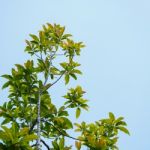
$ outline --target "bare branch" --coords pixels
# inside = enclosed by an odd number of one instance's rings
[[[37,122],[37,120],[36,118],[33,122],[32,126],[30,128],[29,132],[30,134],[33,130]]]
[[[40,106],[41,108],[41,93],[39,90],[38,102],[37,107],[38,111],[37,114],[38,112],[37,117],[37,137],[38,135],[37,144],[37,149],[40,150],[41,150],[41,143],[40,145],[41,141],[41,126],[40,128],[41,124],[41,116],[40,115],[41,111]]]
[[[61,74],[59,78],[58,78],[51,84],[42,91],[42,93],[47,90],[59,81],[65,73],[65,72]]]
[[[47,149],[48,150],[50,150],[50,148],[46,143],[45,141],[41,139],[41,141],[43,144]]]
[[[41,58],[38,54],[34,53],[40,60]]]

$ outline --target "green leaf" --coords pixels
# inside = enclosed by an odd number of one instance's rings
[[[81,113],[81,109],[79,108],[77,108],[76,111],[76,118],[80,118],[79,117]]]
[[[4,78],[5,78],[9,80],[12,80],[12,76],[10,75],[5,74],[5,75],[0,76]]]
[[[65,84],[68,84],[70,79],[70,78],[69,74],[66,74],[65,77]]]
[[[23,136],[28,134],[29,130],[29,128],[27,127],[23,128],[22,128],[19,133],[19,136]]]
[[[122,121],[118,122],[117,121],[116,126],[127,126],[126,122]]]
[[[61,38],[64,39],[68,39],[66,38],[73,36],[70,34],[66,34]]]
[[[117,124],[118,123],[124,119],[124,117],[120,117],[118,118],[113,122]]]
[[[43,43],[44,41],[44,32],[42,31],[39,32],[40,42]]]
[[[7,135],[8,139],[8,140],[13,141],[13,137],[11,131],[11,129],[10,129],[5,126],[1,126],[3,129],[5,134]]]
[[[83,73],[79,70],[75,69],[71,72],[78,74],[82,75],[81,74]]]
[[[88,111],[89,107],[87,104],[82,104],[81,106],[84,110]]]
[[[33,37],[31,38],[37,42],[39,42],[39,40],[37,36],[33,34],[30,34],[30,37]]]
[[[81,148],[81,142],[79,141],[75,141],[75,145],[77,149],[78,150],[82,149]]]
[[[68,63],[64,62],[59,64],[61,65],[60,66],[64,68],[65,70],[68,65]]]
[[[64,128],[69,129],[73,128],[72,122],[67,118],[63,117],[62,117],[64,120]]]
[[[3,89],[7,88],[10,84],[12,82],[9,81],[5,83],[2,87],[2,89]]]
[[[113,113],[111,112],[109,112],[109,117],[113,122],[115,119],[115,117]]]
[[[77,79],[76,75],[71,73],[70,76],[74,78],[76,81]]]
[[[55,150],[60,150],[59,147],[59,146],[56,141],[53,141],[52,144]]]
[[[130,135],[130,134],[127,128],[120,126],[116,128],[129,135]]]
[[[61,138],[59,142],[59,146],[60,150],[64,150],[64,138]]]
[[[2,125],[4,125],[10,122],[12,120],[10,118],[6,118],[6,120],[5,118],[1,124]]]
[[[24,138],[23,137],[21,141],[24,142],[29,142],[37,139],[38,138],[37,135],[31,134],[30,135],[26,135]]]

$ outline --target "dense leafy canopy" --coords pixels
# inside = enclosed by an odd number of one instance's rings
[[[69,83],[71,78],[77,80],[77,76],[83,73],[77,68],[81,65],[75,61],[75,57],[79,56],[81,49],[85,45],[81,42],[74,42],[71,37],[71,35],[65,33],[65,27],[55,24],[53,25],[48,23],[47,25],[43,25],[43,29],[39,31],[39,35],[30,34],[31,39],[26,41],[26,45],[25,52],[29,53],[32,56],[33,60],[28,60],[22,65],[17,63],[12,70],[10,75],[6,74],[1,76],[6,79],[6,81],[2,88],[9,88],[8,101],[3,104],[0,108],[0,116],[2,119],[0,133],[0,150],[33,150],[37,149],[39,150],[45,146],[49,150],[68,150],[72,149],[72,145],[66,146],[66,138],[70,138],[75,141],[74,144],[77,150],[80,150],[83,145],[91,150],[116,150],[118,149],[116,145],[118,138],[118,131],[122,131],[125,133],[129,134],[128,130],[125,128],[126,124],[123,120],[123,117],[115,118],[114,114],[110,112],[108,118],[99,120],[94,123],[87,124],[86,122],[78,123],[73,124],[69,117],[69,109],[75,109],[75,115],[77,119],[80,115],[82,110],[88,110],[89,106],[87,104],[88,100],[84,99],[84,91],[80,85],[74,88],[70,88],[68,92],[63,96],[64,100],[64,104],[60,108],[54,104],[54,100],[51,99],[49,89],[57,83],[63,77],[66,85]],[[73,129],[75,125],[76,127],[75,131],[80,132],[80,136],[77,138],[71,136],[68,132],[69,129]],[[59,62],[59,57],[61,57],[62,62]],[[37,142],[39,138],[40,143]],[[49,140],[49,143],[45,142]]]

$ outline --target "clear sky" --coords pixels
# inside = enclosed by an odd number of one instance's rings
[[[0,63],[1,65],[0,74],[8,73],[15,63],[23,63],[29,56],[24,53],[25,44],[24,40],[28,38],[28,33],[36,33],[41,27],[41,25],[48,22],[53,23],[58,23],[62,25],[65,25],[68,32],[74,35],[74,39],[83,41],[86,45],[86,47],[83,51],[79,60],[82,65],[83,76],[81,76],[77,82],[72,81],[71,85],[76,85],[81,84],[86,91],[87,91],[86,98],[89,99],[90,111],[81,115],[81,119],[79,121],[83,120],[91,122],[107,116],[108,111],[114,112],[118,116],[124,116],[131,134],[131,136],[121,134],[120,137],[119,144],[120,150],[149,150],[150,120],[150,40],[150,0],[12,0],[0,0],[0,34]],[[63,95],[65,90],[63,86],[57,86],[57,94],[56,89],[52,91],[54,96],[58,94]],[[0,91],[1,99],[0,103],[3,104],[6,91]],[[4,83],[2,79],[0,79],[0,83]]]

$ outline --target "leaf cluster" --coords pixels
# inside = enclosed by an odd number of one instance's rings
[[[76,147],[80,150],[81,146],[81,144],[84,145],[88,146],[91,150],[107,150],[111,149],[114,150],[118,150],[118,148],[116,144],[118,140],[118,131],[121,131],[127,134],[129,134],[129,132],[125,126],[126,126],[126,123],[122,120],[124,119],[123,117],[115,118],[114,114],[110,112],[109,114],[109,118],[99,120],[94,123],[87,124],[84,122],[83,122],[80,124],[75,123],[75,124],[77,128],[75,131],[77,132],[81,132],[81,136],[78,138],[83,142],[78,142],[76,143]]]

